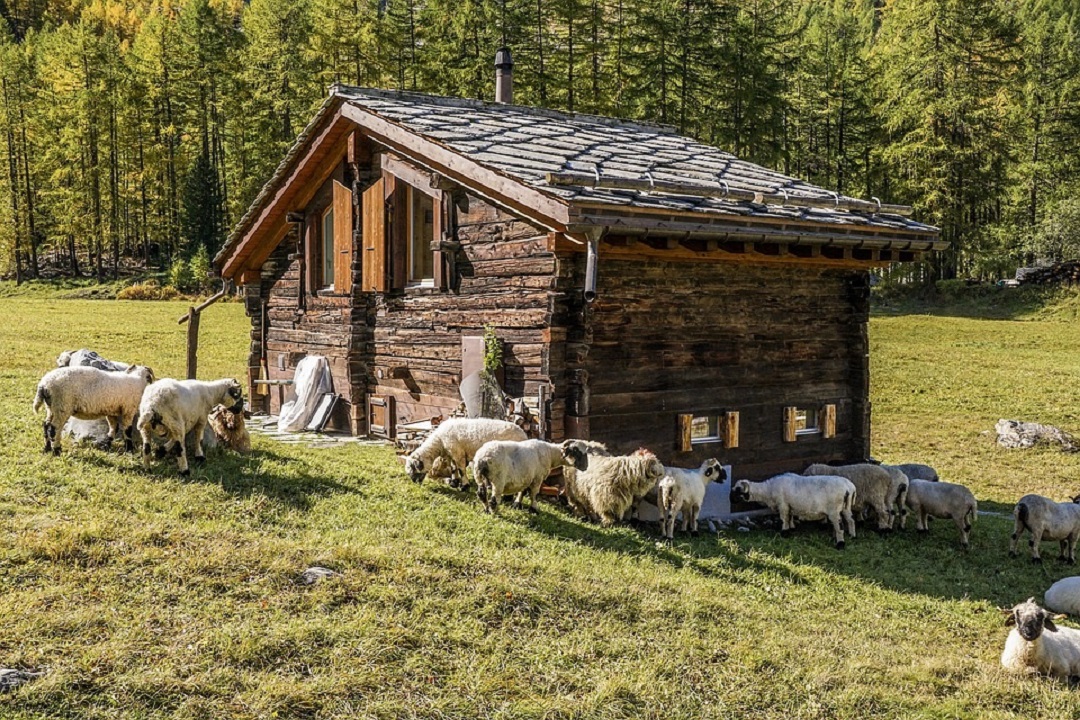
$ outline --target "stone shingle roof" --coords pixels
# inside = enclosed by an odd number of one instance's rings
[[[793,222],[804,221],[936,235],[937,229],[897,215],[856,213],[828,208],[805,208],[703,197],[578,186],[550,185],[546,174],[567,171],[613,178],[640,179],[650,176],[656,180],[689,183],[715,188],[721,181],[731,188],[767,193],[785,192],[791,197],[832,201],[837,195],[827,190],[743,160],[732,154],[681,135],[670,127],[525,107],[416,94],[338,86],[333,91],[346,102],[376,114],[475,161],[575,206],[584,206],[667,211],[675,213],[707,213],[711,216],[769,217]]]

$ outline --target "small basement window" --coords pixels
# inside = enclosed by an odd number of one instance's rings
[[[819,427],[819,414],[817,409],[806,407],[789,406],[784,408],[784,442],[795,442],[799,436],[803,436],[819,434],[821,431]]]
[[[335,258],[334,211],[333,204],[323,213],[320,227],[321,237],[321,269],[320,288],[333,288],[335,275],[335,269],[334,262]]]
[[[720,418],[717,416],[700,416],[694,415],[691,420],[691,444],[697,444],[720,441],[722,438],[720,430]]]

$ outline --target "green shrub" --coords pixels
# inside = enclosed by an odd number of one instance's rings
[[[144,282],[134,284],[119,291],[116,296],[118,300],[173,300],[179,298],[180,294],[174,286],[160,286],[156,280],[151,279]]]
[[[212,290],[213,282],[211,275],[211,263],[208,251],[204,245],[200,245],[197,251],[193,256],[189,264],[191,279],[191,290],[201,293],[207,293]]]
[[[179,291],[186,292],[192,290],[193,280],[192,270],[187,261],[182,258],[176,258],[172,264],[168,273],[168,284]]]

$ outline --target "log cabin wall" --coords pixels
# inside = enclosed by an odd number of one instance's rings
[[[588,417],[588,434],[617,451],[628,452],[642,446],[652,449],[667,463],[693,467],[712,455],[733,466],[738,476],[758,479],[787,470],[800,470],[811,462],[866,458],[869,448],[868,353],[867,332],[869,289],[866,271],[710,262],[686,263],[605,259],[601,251],[597,300],[568,332],[580,349],[568,351],[570,405]],[[722,441],[692,445],[689,453],[679,450],[679,414],[720,415],[729,411],[739,412],[738,447],[727,449]],[[784,413],[787,406],[820,408],[827,404],[836,406],[835,437],[827,438],[821,433],[799,434],[792,443],[784,440]]]
[[[459,388],[462,368],[462,337],[482,335],[486,324],[494,327],[497,337],[503,341],[504,388],[509,397],[536,396],[540,385],[548,385],[549,329],[559,305],[555,290],[556,257],[547,250],[547,230],[515,217],[483,199],[459,189],[447,192],[452,206],[450,235],[462,245],[454,255],[451,288],[411,287],[392,292],[368,294],[373,298],[370,321],[373,328],[373,394],[394,396],[398,422],[420,421],[455,410],[460,402]]]

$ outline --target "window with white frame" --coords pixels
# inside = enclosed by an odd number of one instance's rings
[[[720,417],[713,415],[694,415],[691,420],[690,427],[690,437],[692,445],[693,444],[721,441],[721,432]]]
[[[408,239],[408,284],[416,286],[434,286],[434,256],[431,245],[434,239],[434,202],[431,196],[407,185],[407,226],[406,235]]]

